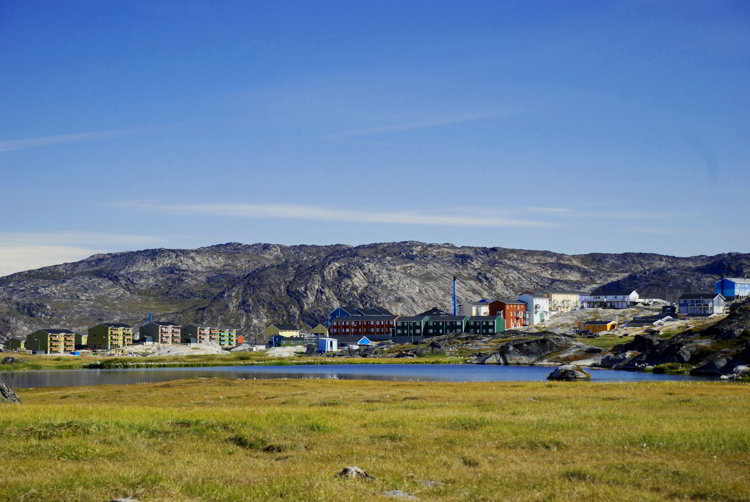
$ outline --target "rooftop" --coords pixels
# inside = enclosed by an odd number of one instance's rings
[[[718,296],[722,296],[717,293],[688,293],[680,296],[679,299],[703,299],[712,300]]]

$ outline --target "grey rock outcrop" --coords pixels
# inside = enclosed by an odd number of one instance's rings
[[[548,380],[565,381],[584,381],[591,380],[591,375],[589,374],[580,367],[575,365],[563,365],[553,370],[548,376]]]
[[[8,403],[19,404],[22,402],[13,389],[8,386],[0,379],[0,403]]]

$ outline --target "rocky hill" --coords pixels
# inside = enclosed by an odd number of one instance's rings
[[[355,246],[291,246],[231,243],[190,250],[157,249],[96,255],[78,262],[63,264],[0,277],[0,339],[26,334],[39,327],[66,327],[78,330],[102,321],[141,322],[150,311],[157,319],[232,325],[255,333],[271,321],[314,324],[323,320],[329,311],[340,304],[382,305],[397,313],[413,314],[435,306],[449,309],[452,276],[458,276],[460,296],[467,302],[481,298],[511,296],[528,289],[604,290],[623,287],[638,289],[642,296],[673,298],[686,291],[712,291],[716,280],[725,274],[740,275],[750,270],[750,254],[731,253],[714,256],[676,257],[644,253],[567,255],[550,252],[500,248],[464,247],[416,242],[402,242]]]

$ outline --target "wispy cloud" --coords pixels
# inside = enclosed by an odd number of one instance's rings
[[[138,246],[151,246],[160,243],[161,239],[149,236],[111,233],[67,232],[54,232],[52,233],[0,233],[0,276],[11,274],[17,272],[83,259],[94,254],[131,248]]]
[[[6,152],[25,149],[41,147],[52,145],[69,143],[90,141],[113,138],[144,133],[185,124],[186,122],[167,124],[134,128],[116,129],[68,134],[0,141],[0,152]]]
[[[497,111],[493,112],[481,112],[457,114],[420,120],[410,121],[370,128],[356,129],[332,134],[327,136],[326,139],[339,139],[372,135],[431,128],[488,120],[516,115],[519,111],[506,111],[502,112]]]
[[[318,206],[283,204],[217,203],[191,204],[162,204],[139,202],[131,202],[129,206],[135,208],[150,209],[164,213],[180,215],[261,218],[273,218],[324,221],[340,221],[356,223],[394,224],[413,225],[434,225],[468,227],[545,227],[555,225],[546,221],[526,219],[500,215],[488,216],[482,215],[408,211],[376,211],[330,208]]]

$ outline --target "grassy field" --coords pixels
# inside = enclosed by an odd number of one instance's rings
[[[104,501],[129,495],[142,501],[173,500],[210,501],[265,500],[341,501],[388,500],[382,493],[398,489],[424,500],[693,500],[750,501],[750,384],[667,382],[633,384],[549,383],[432,383],[306,380],[245,381],[214,379],[135,385],[22,390],[23,405],[0,405],[0,501]],[[334,475],[348,465],[357,465],[372,474],[373,480],[341,479]]]

